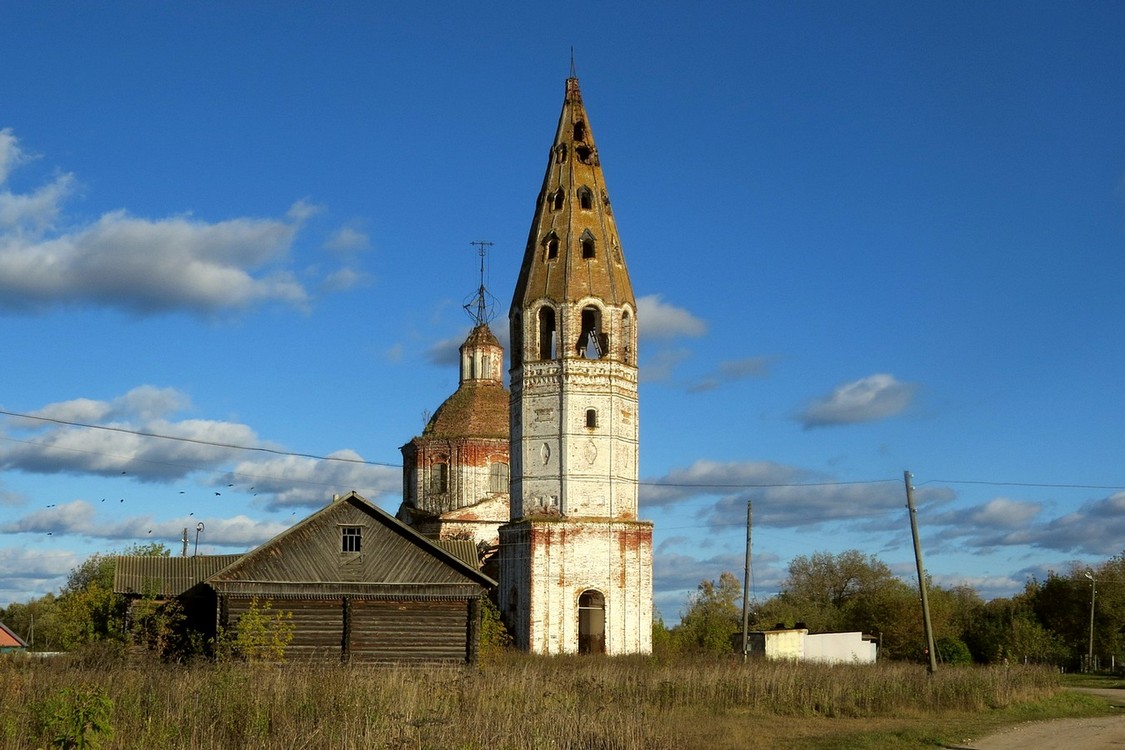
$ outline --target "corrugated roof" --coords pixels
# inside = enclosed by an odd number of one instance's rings
[[[114,592],[159,597],[178,596],[241,558],[242,554],[210,555],[186,557],[117,556],[114,580]]]
[[[436,545],[448,552],[467,564],[479,569],[480,567],[478,547],[472,539],[446,539],[444,540],[435,540]]]

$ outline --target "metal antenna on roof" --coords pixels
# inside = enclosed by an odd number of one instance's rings
[[[463,307],[474,321],[476,326],[485,325],[495,317],[497,300],[492,294],[488,292],[485,283],[485,264],[488,248],[495,244],[489,241],[473,241],[468,244],[477,247],[480,260],[480,283],[477,291],[464,302]]]

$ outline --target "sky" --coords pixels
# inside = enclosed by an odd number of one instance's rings
[[[476,241],[491,241],[485,283],[500,302],[492,328],[507,344],[506,317],[573,57],[639,306],[641,516],[655,522],[654,603],[674,623],[700,581],[743,570],[748,500],[752,503],[752,592],[761,599],[777,591],[794,556],[859,549],[915,581],[904,472],[911,472],[926,569],[940,586],[971,585],[986,598],[1013,595],[1031,578],[1120,555],[1125,547],[1125,311],[1125,4],[1045,2],[748,2],[555,5],[529,3],[5,2],[0,49],[0,606],[55,591],[86,556],[159,541],[180,554],[183,528],[200,554],[247,551],[350,489],[393,512],[401,502],[401,447],[457,386],[456,349],[472,325],[462,306],[480,284]]]

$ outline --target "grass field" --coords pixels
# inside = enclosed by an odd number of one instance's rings
[[[898,663],[834,666],[699,658],[668,661],[640,658],[542,658],[511,655],[474,668],[394,668],[305,665],[202,664],[182,666],[9,659],[0,661],[0,746],[7,748],[82,747],[75,738],[95,741],[85,747],[165,749],[260,748],[432,748],[436,750],[620,750],[832,748],[929,748],[958,744],[1007,723],[1026,719],[1095,714],[1104,709],[1097,701],[1061,690],[1060,676],[1054,670],[1035,668],[948,668],[930,677],[922,666]]]

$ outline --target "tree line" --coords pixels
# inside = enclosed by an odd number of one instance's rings
[[[949,664],[1039,663],[1073,670],[1114,666],[1125,645],[1125,552],[1093,566],[1074,564],[1064,572],[1049,572],[1044,580],[1029,578],[1020,594],[986,601],[970,586],[941,587],[928,582],[927,589],[939,661]],[[878,557],[851,550],[837,554],[821,552],[792,559],[779,594],[749,603],[750,630],[803,627],[814,633],[859,631],[876,639],[882,659],[926,661],[918,587],[896,576]],[[135,601],[130,619],[125,596],[113,592],[115,554],[94,554],[71,571],[60,591],[0,609],[0,619],[38,651],[71,651],[98,645],[145,644],[159,651],[198,651],[200,645],[173,642],[180,636],[177,607]],[[654,622],[653,643],[657,654],[736,653],[741,650],[742,584],[733,573],[723,572],[717,580],[702,580],[675,627],[666,627],[659,618]],[[131,546],[120,554],[168,556],[171,550],[161,544]],[[502,633],[488,636],[490,643],[506,643]],[[1091,650],[1091,601],[1093,596],[1092,663],[1088,663]],[[490,633],[503,627],[490,621]]]
[[[948,664],[1039,663],[1073,670],[1114,666],[1125,642],[1125,553],[1093,566],[1074,564],[1064,572],[1050,572],[1044,580],[1029,578],[1020,594],[986,601],[970,586],[943,587],[926,583],[938,660]],[[851,550],[838,554],[823,552],[793,558],[779,593],[762,601],[752,600],[748,611],[750,630],[805,627],[811,632],[862,632],[878,640],[880,659],[927,661],[919,588],[894,575],[888,566],[876,557]],[[672,653],[694,652],[733,653],[741,651],[742,609],[742,584],[734,574],[724,571],[717,580],[702,580],[683,613],[679,625],[669,628],[659,621],[654,625],[654,650]],[[1093,663],[1088,664],[1091,647],[1091,602],[1093,597]]]

